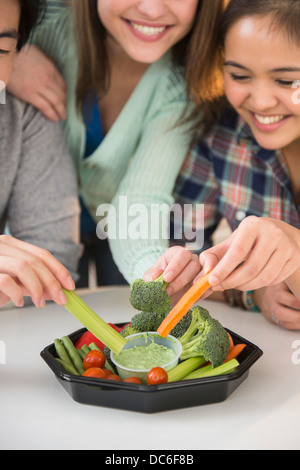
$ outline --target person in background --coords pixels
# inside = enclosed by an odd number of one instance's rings
[[[28,39],[29,35],[37,20],[39,8],[38,2],[30,0],[0,0],[0,81],[4,85],[0,107],[0,247],[0,305],[4,305],[11,301],[20,308],[24,305],[26,297],[30,297],[37,308],[45,307],[46,300],[51,300],[60,305],[66,304],[66,300],[62,287],[71,291],[75,288],[76,272],[80,252],[79,233],[79,204],[77,194],[76,176],[73,163],[66,147],[61,127],[47,120],[35,109],[11,96],[5,88],[9,81],[16,56]]]
[[[201,113],[204,109],[206,131],[202,128],[193,148],[185,162],[175,189],[176,199],[182,203],[192,202],[204,204],[206,237],[214,232],[221,219],[225,217],[232,230],[232,235],[224,241],[200,253],[201,273],[194,279],[211,270],[210,279],[212,290],[232,305],[238,305],[253,311],[261,311],[269,321],[288,329],[300,330],[300,109],[296,85],[300,83],[300,2],[293,0],[231,0],[220,24],[218,47],[210,53],[221,56],[215,63],[223,62],[224,83],[226,96],[215,96],[215,101],[201,102],[201,90],[205,89],[205,82],[198,80]],[[164,267],[166,281],[171,272],[171,284],[180,275],[181,269],[172,262],[172,253],[167,252],[169,258]],[[212,81],[219,71],[212,68],[207,72]],[[186,284],[190,279],[181,279],[181,283]]]
[[[136,0],[75,0],[71,2],[46,2],[46,17],[34,35],[32,46],[19,56],[9,88],[14,94],[36,106],[51,120],[65,120],[65,136],[77,169],[82,207],[81,231],[85,252],[80,265],[81,280],[78,286],[87,286],[89,259],[96,260],[98,285],[130,283],[142,275],[169,246],[168,237],[162,237],[161,206],[170,207],[174,201],[172,194],[177,176],[191,143],[194,131],[189,118],[194,108],[189,96],[190,72],[197,56],[200,69],[209,59],[207,46],[215,37],[215,27],[225,5],[225,0]],[[133,236],[125,230],[137,221],[133,209],[137,210],[139,204],[151,219],[151,225],[144,236]],[[107,237],[101,222],[106,218],[96,210],[106,205],[113,207],[112,214],[116,214],[115,233]],[[198,263],[192,262],[192,277],[198,272]],[[121,210],[124,199],[127,209]]]

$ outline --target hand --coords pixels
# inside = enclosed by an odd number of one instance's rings
[[[252,216],[245,219],[234,233],[228,239],[216,246],[200,254],[200,263],[205,272],[212,270],[210,280],[213,290],[225,290],[234,288],[243,291],[256,290],[262,287],[275,285],[284,281],[296,271],[300,265],[299,231],[293,227],[281,221],[267,218],[260,218]]]
[[[67,87],[63,78],[51,60],[36,46],[32,45],[25,47],[16,57],[13,72],[8,85],[8,91],[23,101],[32,105],[42,112],[49,120],[56,122],[66,119],[66,93]]]
[[[199,257],[185,248],[177,246],[175,246],[168,249],[149,270],[145,273],[144,280],[149,281],[157,279],[164,272],[164,280],[169,283],[166,290],[171,297],[176,293],[182,293],[184,289],[189,287],[197,274],[199,273],[200,269]]]
[[[60,305],[66,304],[67,300],[62,290],[62,286],[68,290],[72,290],[76,287],[67,269],[62,265],[47,251],[3,234],[0,238],[0,305],[3,305],[10,301],[20,308],[24,305],[24,296],[30,296],[36,307],[40,308],[45,307],[45,300],[52,300]]]
[[[293,293],[292,294],[285,282],[280,283],[280,284],[273,286],[261,288],[255,292],[255,301],[262,313],[267,319],[269,321],[277,324],[288,330],[300,330],[300,302]]]

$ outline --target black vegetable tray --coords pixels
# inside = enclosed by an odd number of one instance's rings
[[[264,354],[258,347],[231,331],[227,330],[231,335],[235,344],[243,342],[247,346],[238,358],[240,364],[236,371],[230,374],[214,377],[189,380],[157,385],[142,385],[84,377],[74,376],[65,372],[55,359],[56,355],[54,343],[47,347],[41,352],[41,356],[53,372],[60,383],[74,400],[82,404],[113,408],[145,413],[153,413],[223,402],[245,381],[249,374],[249,368]],[[81,329],[70,335],[70,339],[75,343],[87,329]]]

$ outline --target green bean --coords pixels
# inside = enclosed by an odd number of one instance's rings
[[[89,345],[88,347],[86,344],[82,346],[81,351],[85,353],[85,355],[89,353],[90,351]]]
[[[90,350],[96,350],[101,351],[99,347],[93,342],[94,343],[90,343],[89,346]]]
[[[86,355],[82,350],[83,349],[77,349],[78,353],[80,356],[82,360],[83,361]]]
[[[68,363],[67,363],[60,359],[56,358],[56,360],[63,368],[66,372],[72,375],[80,376],[79,375],[79,374],[73,365],[71,365]]]
[[[68,336],[64,336],[61,340],[69,355],[71,359],[74,366],[79,374],[82,375],[85,371],[83,367],[82,359],[81,358],[78,352],[70,338]]]
[[[59,339],[55,339],[54,342],[56,352],[59,358],[66,363],[72,366],[73,365],[71,360],[65,348]]]

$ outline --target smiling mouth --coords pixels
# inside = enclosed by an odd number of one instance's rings
[[[169,28],[170,26],[153,27],[151,26],[142,25],[138,23],[135,23],[129,20],[126,20],[129,25],[134,29],[139,32],[147,36],[153,36],[161,34]]]
[[[288,116],[284,115],[278,115],[268,116],[264,116],[254,113],[255,118],[260,124],[267,125],[278,123],[284,120]]]

